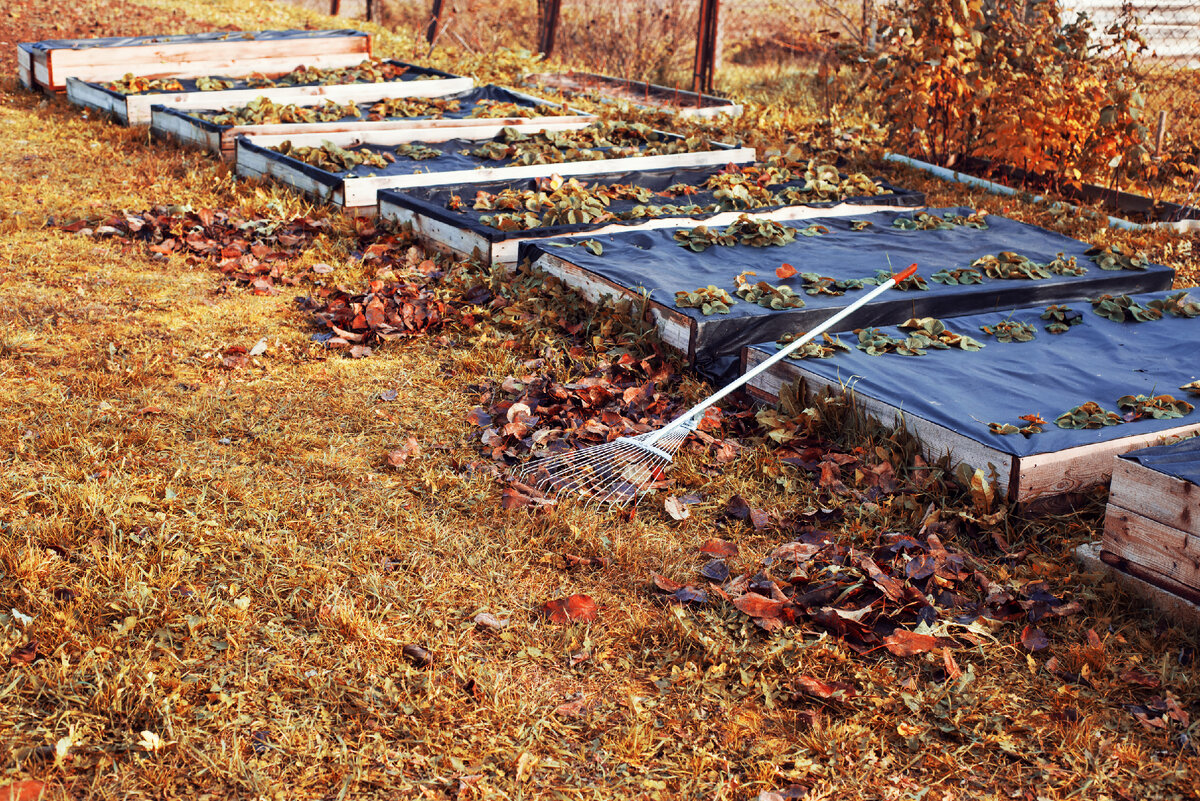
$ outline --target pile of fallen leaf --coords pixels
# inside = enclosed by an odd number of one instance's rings
[[[371,345],[382,341],[423,334],[441,328],[452,315],[448,305],[426,286],[407,282],[389,282],[374,280],[369,283],[365,292],[355,293],[342,287],[319,287],[311,296],[296,299],[300,308],[311,311],[313,318],[324,331],[313,337],[330,348],[347,349],[352,359],[371,355]]]
[[[679,382],[679,374],[659,353],[639,360],[627,353],[610,360],[600,359],[593,368],[581,374],[570,375],[572,360],[584,358],[584,349],[577,346],[564,353],[549,350],[543,357],[523,362],[521,374],[507,377],[498,385],[481,393],[481,404],[470,411],[467,418],[480,428],[480,442],[487,453],[496,461],[510,465],[529,455],[547,455],[645,433],[664,424],[683,408],[671,391]]]
[[[211,262],[230,279],[253,289],[256,294],[275,294],[279,285],[294,285],[300,282],[300,275],[288,275],[287,270],[298,255],[311,245],[315,238],[329,230],[330,224],[326,219],[307,216],[284,221],[264,219],[247,219],[235,212],[224,209],[183,209],[178,207],[156,206],[152,210],[136,213],[121,212],[96,218],[83,219],[61,226],[64,231],[98,237],[114,237],[124,241],[145,243],[151,253],[165,258],[174,253],[186,254],[189,263]]]
[[[685,409],[677,390],[680,379],[678,371],[659,349],[641,360],[625,352],[613,358],[600,358],[590,369],[575,373],[586,358],[585,348],[577,345],[564,352],[548,348],[542,357],[524,362],[520,372],[481,392],[479,404],[468,413],[468,420],[480,428],[480,444],[494,461],[511,465],[529,456],[543,456],[609,442],[619,437],[643,434],[663,426]],[[729,409],[710,409],[694,436],[705,445],[721,444],[721,436],[746,436],[758,427],[751,407],[734,398]]]
[[[775,549],[761,564],[736,567],[737,544],[712,538],[700,550],[711,559],[700,569],[698,582],[683,584],[654,573],[653,582],[669,601],[697,607],[721,600],[734,606],[767,632],[790,625],[813,628],[833,634],[860,655],[882,648],[899,657],[995,640],[993,632],[1013,622],[1025,622],[1019,641],[1030,652],[1047,647],[1046,635],[1037,625],[1041,620],[1080,612],[1078,602],[1067,602],[1050,593],[1045,581],[995,583],[967,555],[946,549],[935,530],[941,525],[934,521],[914,535],[897,532],[880,533],[872,544],[865,547],[838,541],[832,533],[813,527]],[[746,520],[757,526],[768,522],[735,495],[724,513],[731,518]]]

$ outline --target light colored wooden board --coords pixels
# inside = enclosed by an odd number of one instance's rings
[[[277,72],[283,64],[318,66],[352,66],[371,56],[370,35],[348,34],[343,36],[300,37],[289,39],[236,39],[183,42],[161,42],[103,47],[37,49],[32,57],[39,67],[38,82],[49,91],[63,91],[67,77],[75,77],[87,81],[108,81],[118,79],[131,72],[145,77],[197,77],[205,75],[246,75],[256,72]],[[284,67],[283,73],[294,67]]]
[[[159,105],[182,109],[204,109],[244,105],[260,97],[266,97],[277,103],[313,103],[327,98],[340,102],[370,102],[390,97],[438,97],[473,89],[473,79],[463,77],[412,81],[263,88],[200,92],[162,93],[142,95],[115,96],[96,85],[71,78],[66,80],[67,98],[75,104],[111,112],[124,124],[133,125],[150,124],[152,106]],[[108,99],[99,101],[101,95]]]
[[[1078,491],[1107,482],[1112,477],[1116,456],[1135,450],[1161,444],[1175,437],[1200,432],[1200,421],[1150,433],[1135,434],[1108,441],[1058,451],[1021,457],[1016,481],[1023,487],[1037,488],[1040,495],[1054,495]]]
[[[231,126],[218,129],[197,117],[169,113],[165,107],[154,106],[151,113],[151,132],[155,135],[173,138],[184,144],[196,146],[229,160],[235,159],[237,136],[277,135],[290,139],[301,135],[316,134],[327,140],[331,134],[377,132],[400,129],[435,133],[442,130],[464,131],[481,127],[504,126],[543,129],[555,123],[586,125],[595,122],[596,118],[589,115],[549,117],[418,119],[403,119],[372,121],[345,121],[321,123],[298,123]],[[421,141],[432,141],[427,136]]]
[[[1129,459],[1116,459],[1113,468],[1109,499],[1111,503],[1130,510],[1134,510],[1140,515],[1161,524],[1200,538],[1200,486],[1157,471]]]
[[[680,216],[663,217],[631,223],[613,223],[585,231],[568,234],[539,235],[536,229],[523,236],[492,242],[467,228],[436,220],[381,198],[379,205],[381,217],[412,224],[415,234],[427,244],[453,252],[468,255],[477,247],[490,264],[516,265],[520,244],[531,241],[588,238],[612,234],[669,228],[692,227],[697,225],[724,226],[733,223],[741,216],[779,221],[794,221],[814,218],[852,216],[899,208],[892,206],[868,206],[845,204],[822,208],[792,206],[764,211],[747,210],[726,212],[703,219]],[[604,182],[605,175],[593,175],[594,182]]]
[[[323,192],[319,196],[348,207],[376,206],[379,189],[431,186],[452,186],[543,177],[553,174],[564,176],[699,166],[731,163],[747,163],[755,160],[754,148],[722,148],[699,152],[547,164],[506,166],[356,178],[339,178],[330,174],[329,181],[336,181],[338,188],[333,193]],[[309,193],[317,181],[281,155],[276,156],[257,153],[249,160],[252,150],[247,145],[269,143],[279,144],[287,137],[239,137],[236,160],[238,174],[254,177],[268,176]],[[336,134],[332,136],[304,135],[310,139],[292,139],[293,144],[318,144],[325,138],[343,147],[361,142],[388,145],[432,140],[418,133],[409,131],[392,133]],[[471,128],[445,138],[489,139],[481,129]],[[269,170],[264,168],[264,159],[274,162]]]
[[[457,128],[415,129],[405,126],[393,126],[362,131],[358,130],[347,130],[291,135],[274,133],[249,135],[248,140],[262,147],[275,147],[289,140],[293,146],[319,146],[327,142],[343,147],[351,147],[364,144],[384,146],[391,146],[416,142],[435,143],[458,139],[477,141],[489,140],[500,134],[506,126],[489,120],[484,124],[465,129]],[[571,121],[522,126],[531,132],[538,131],[554,132],[576,130],[586,127],[590,122]]]
[[[127,105],[124,100],[105,91],[93,84],[86,83],[69,77],[66,83],[66,95],[68,100],[75,105],[113,115],[124,124],[128,124],[128,112]]]
[[[1132,595],[1142,599],[1170,620],[1172,624],[1182,623],[1200,629],[1200,605],[1108,563],[1102,560],[1101,543],[1087,543],[1076,548],[1074,552],[1075,559],[1085,571],[1111,579]]]
[[[1165,430],[1132,435],[1104,442],[1070,448],[1055,452],[1016,457],[861,393],[855,393],[856,401],[861,408],[888,424],[901,423],[923,443],[929,458],[935,459],[949,453],[952,463],[965,463],[990,473],[993,465],[999,477],[999,487],[1006,497],[1022,503],[1083,490],[1107,482],[1112,474],[1115,456],[1169,440],[1174,437],[1200,431],[1200,421]],[[853,387],[853,379],[848,376],[846,385],[840,385],[804,369],[802,364],[785,360],[751,381],[756,397],[775,402],[782,386],[803,379],[811,391],[828,390],[841,393]],[[744,370],[765,361],[768,355],[751,347],[743,351]]]
[[[692,358],[693,352],[692,331],[687,318],[671,308],[652,300],[647,300],[630,290],[551,254],[543,254],[533,263],[533,267],[555,276],[576,290],[590,303],[597,304],[607,303],[609,298],[620,300],[630,300],[636,309],[645,306],[645,313],[658,329],[664,344]]]
[[[1193,594],[1200,595],[1200,537],[1158,522],[1110,501],[1106,510],[1104,534],[1102,540],[1102,550],[1168,579],[1175,584],[1190,589]]]

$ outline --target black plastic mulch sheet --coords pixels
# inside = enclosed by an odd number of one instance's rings
[[[1173,269],[1153,264],[1145,271],[1102,271],[1085,256],[1087,244],[1041,228],[990,214],[986,231],[962,226],[949,230],[903,230],[893,226],[894,219],[914,213],[883,211],[856,218],[819,218],[783,223],[800,230],[817,223],[831,232],[811,237],[799,235],[784,247],[714,246],[699,254],[677,244],[670,229],[611,234],[597,237],[604,250],[599,257],[582,247],[565,248],[543,242],[522,243],[518,258],[534,260],[547,253],[636,292],[649,291],[651,299],[674,309],[675,292],[713,285],[734,294],[736,275],[746,269],[758,273],[752,280],[787,285],[802,293],[803,281],[799,274],[780,282],[775,271],[783,264],[836,279],[874,278],[878,269],[900,270],[915,262],[925,280],[938,270],[967,267],[978,257],[1010,250],[1045,264],[1062,251],[1088,269],[1082,276],[1056,276],[1043,280],[986,280],[980,285],[945,285],[928,281],[928,291],[893,289],[850,315],[835,328],[844,331],[864,326],[897,324],[913,316],[951,316],[1034,303],[1056,303],[1108,293],[1132,293],[1167,289],[1172,285]],[[805,296],[805,308],[774,311],[743,301],[731,307],[730,313],[704,316],[695,308],[675,309],[695,321],[691,353],[698,369],[715,380],[733,378],[741,348],[813,328],[848,305],[867,288],[836,296]],[[946,212],[971,214],[971,208],[929,209],[937,217]],[[873,223],[863,231],[852,230],[855,219]]]
[[[1122,458],[1133,460],[1148,468],[1200,486],[1200,435],[1174,444],[1152,447],[1125,454]]]
[[[470,117],[472,113],[482,102],[489,101],[504,103],[512,103],[525,108],[533,108],[539,105],[537,101],[494,85],[487,85],[456,94],[433,98],[411,98],[415,101],[428,100],[448,101],[459,100],[460,110],[447,112],[436,119],[465,119]],[[200,117],[201,114],[220,113],[224,110],[218,108],[198,110],[167,107],[163,109],[166,113],[198,120],[207,128],[214,130],[227,130],[236,126],[230,124],[218,124]],[[362,121],[367,120],[372,107],[377,101],[357,103],[360,113],[359,117],[348,116],[328,123]],[[321,107],[325,102],[319,97],[313,97],[307,102],[295,103],[301,106]],[[410,116],[406,117],[387,117],[381,119],[399,121],[433,119],[429,116]],[[489,118],[478,118],[485,124]]]
[[[246,40],[272,40],[305,39],[356,36],[368,36],[365,32],[353,29],[319,30],[287,30],[237,31],[213,31],[184,34],[119,37],[105,37],[81,39],[46,40],[21,44],[29,50],[80,49],[147,45],[169,43],[193,43]]]
[[[375,82],[370,83],[404,83],[419,80],[455,78],[460,76],[432,68],[424,67],[388,59],[386,63],[408,67],[395,81]],[[204,93],[197,88],[196,78],[176,78],[183,90],[162,90],[156,89],[143,92],[120,92],[107,88],[104,82],[90,82],[88,84],[118,97],[140,96],[161,94]],[[319,82],[298,84],[290,84],[286,87],[253,87],[245,76],[224,76],[219,74],[208,77],[231,81],[232,85],[220,91],[234,91],[260,88],[264,91],[274,88],[287,88],[305,86],[323,85]],[[358,81],[349,83],[360,84],[369,82]],[[363,60],[368,60],[365,54]]]
[[[870,355],[856,347],[858,338],[850,332],[838,337],[852,349],[826,359],[808,358],[792,363],[811,374],[852,387],[857,394],[871,397],[993,448],[1018,457],[1051,452],[1200,423],[1200,408],[1180,418],[1139,420],[1092,430],[1060,429],[1053,420],[1063,413],[1090,400],[1107,410],[1120,413],[1116,400],[1125,395],[1168,395],[1200,405],[1180,387],[1200,377],[1200,358],[1193,343],[1200,341],[1200,318],[1166,316],[1158,321],[1117,323],[1094,313],[1089,302],[1069,303],[1070,308],[1082,313],[1082,322],[1055,336],[1045,330],[1044,305],[942,319],[949,331],[971,336],[986,346],[978,351],[929,349],[924,356]],[[1002,343],[979,329],[1006,320],[1030,323],[1037,329],[1033,341]],[[1038,414],[1047,421],[1041,434],[991,434],[988,422],[1026,426],[1021,415]],[[1160,292],[1133,296],[1142,303],[1173,293]],[[770,355],[779,349],[773,341],[754,348]],[[883,327],[884,333],[901,338],[906,335],[895,327]],[[1192,459],[1200,458],[1194,445]]]
[[[358,165],[352,169],[334,172],[315,167],[271,149],[247,141],[245,146],[268,157],[289,163],[315,180],[328,185],[338,184],[343,179],[360,177],[397,176],[512,166],[518,163],[513,159],[486,159],[468,154],[473,150],[483,147],[488,140],[453,139],[442,142],[416,142],[411,144],[436,151],[438,155],[431,158],[415,159],[396,154],[396,146],[358,145],[344,148],[350,151],[368,150],[379,153],[388,153],[394,156],[395,162],[382,167]],[[545,165],[547,175],[554,172],[554,162]],[[713,144],[714,149],[725,149],[720,146]],[[593,148],[600,152],[608,148]]]
[[[476,193],[481,191],[497,194],[505,189],[536,190],[537,182],[532,179],[472,185],[466,188],[436,187],[381,191],[379,198],[429,218],[471,231],[492,242],[536,236],[558,236],[589,231],[615,224],[639,225],[646,222],[648,218],[567,225],[558,225],[526,230],[504,231],[480,223],[481,218],[499,212],[472,209]],[[584,176],[578,179],[590,187],[605,184],[629,184],[660,192],[676,183],[699,186],[725,168],[715,166],[706,168],[654,170]],[[891,194],[852,197],[841,201],[815,201],[804,205],[816,208],[835,206],[841,203],[914,207],[925,205],[924,192],[902,189],[883,183],[882,188]],[[715,202],[711,190],[677,198],[657,196],[645,205],[704,206]],[[641,203],[634,200],[614,199],[607,208],[614,213],[628,211]],[[774,192],[804,185],[803,179],[769,187]],[[460,196],[464,207],[456,212],[447,208],[452,194]],[[668,215],[704,219],[715,213]],[[781,206],[772,206],[747,210],[756,214]]]

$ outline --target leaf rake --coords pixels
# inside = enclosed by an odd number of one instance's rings
[[[604,444],[533,460],[515,471],[514,478],[558,498],[571,492],[582,496],[587,504],[597,506],[624,507],[646,492],[666,469],[705,411],[873,299],[916,272],[917,265],[913,264],[855,301],[732,382],[681,414],[660,429],[633,437],[624,436]]]

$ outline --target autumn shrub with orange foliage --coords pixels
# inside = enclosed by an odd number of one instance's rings
[[[949,167],[970,156],[991,159],[1058,182],[1071,184],[1102,178],[1141,175],[1150,164],[1149,137],[1134,69],[1136,56],[1146,47],[1128,7],[1120,20],[1099,36],[1086,14],[1064,22],[1060,6],[1051,0],[991,0],[914,0],[904,21],[893,28],[872,80],[879,91],[894,147]]]

